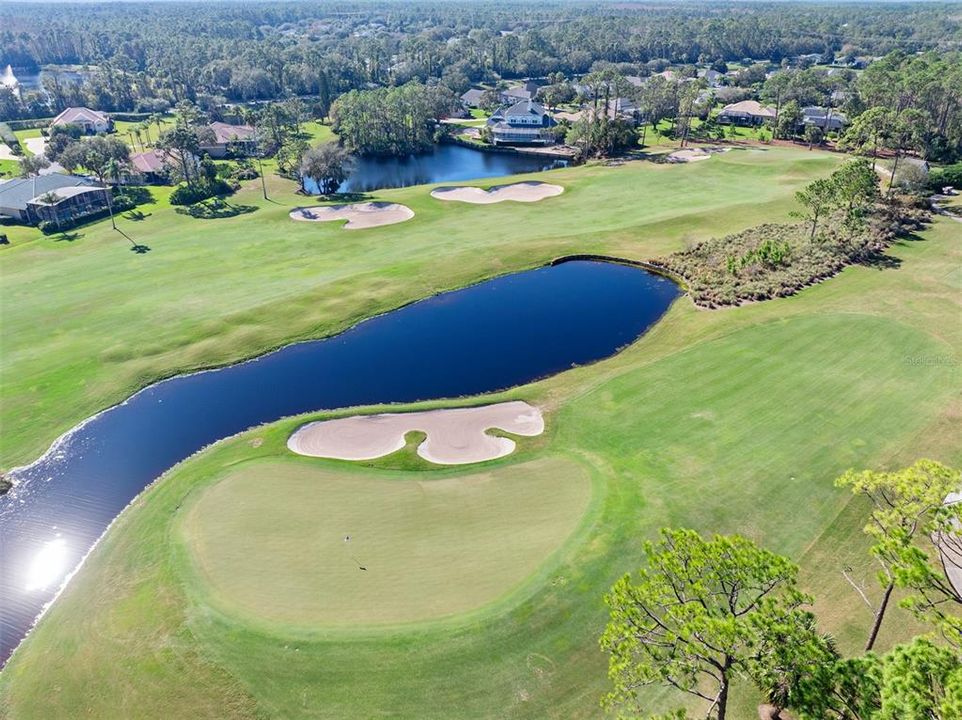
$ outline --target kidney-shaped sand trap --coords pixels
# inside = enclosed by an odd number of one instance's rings
[[[304,208],[297,208],[289,214],[293,220],[304,221],[322,222],[338,220],[348,220],[343,229],[352,230],[361,229],[399,223],[414,218],[414,212],[406,206],[394,203],[374,202],[343,205],[319,206]]]
[[[476,187],[465,186],[457,187],[440,187],[431,192],[432,197],[440,200],[465,202],[476,204],[491,204],[510,200],[518,202],[535,202],[550,197],[560,195],[564,190],[563,186],[531,181],[499,186],[494,186],[487,190]]]
[[[473,408],[444,409],[420,412],[355,416],[305,424],[288,439],[288,446],[293,452],[308,456],[350,460],[369,460],[396,452],[405,446],[405,435],[412,431],[422,431],[428,436],[416,450],[419,456],[432,463],[450,465],[476,463],[509,455],[515,448],[515,442],[508,438],[492,436],[485,430],[496,428],[518,435],[535,436],[544,432],[544,422],[540,410],[521,400]]]
[[[706,160],[711,157],[710,153],[704,151],[700,149],[684,149],[670,153],[666,158],[667,162],[673,163],[694,162]]]

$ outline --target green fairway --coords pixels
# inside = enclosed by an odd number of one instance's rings
[[[689,241],[738,230],[761,220],[788,217],[794,191],[810,178],[830,171],[840,160],[830,154],[780,150],[736,150],[698,165],[666,166],[637,162],[618,167],[581,167],[554,171],[536,177],[566,187],[565,195],[548,203],[450,206],[432,199],[426,186],[378,192],[373,198],[408,205],[417,215],[407,223],[346,234],[335,224],[291,222],[287,214],[306,200],[294,193],[294,183],[270,176],[269,201],[262,200],[259,181],[251,183],[230,202],[255,207],[255,212],[218,220],[200,220],[176,213],[163,199],[142,208],[144,220],[118,219],[119,229],[151,250],[144,255],[130,252],[130,243],[105,220],[66,234],[46,237],[32,229],[10,228],[11,247],[4,248],[0,293],[4,314],[0,337],[3,346],[0,468],[32,460],[62,431],[152,381],[182,371],[242,359],[292,340],[332,333],[357,320],[427,295],[501,273],[540,264],[567,253],[598,252],[643,259],[670,252]],[[524,227],[524,239],[493,229]]]
[[[517,453],[485,465],[439,470],[409,453],[402,461],[355,463],[294,458],[285,445],[291,432],[310,416],[288,419],[223,441],[174,468],[124,512],[0,676],[0,715],[21,719],[62,717],[223,718],[597,718],[608,679],[598,640],[607,616],[601,597],[616,579],[640,565],[643,542],[665,526],[741,533],[801,564],[803,588],[815,595],[821,629],[834,635],[844,652],[861,651],[871,614],[841,573],[872,584],[875,571],[861,530],[867,508],[832,481],[849,467],[897,467],[925,455],[954,465],[962,461],[958,422],[962,343],[959,223],[939,217],[930,228],[895,245],[885,266],[857,266],[789,298],[706,312],[681,298],[648,334],[613,358],[485,399],[524,399],[544,409],[546,434],[520,442]],[[288,184],[272,183],[272,202],[262,202],[253,186],[237,198],[259,210],[227,221],[196,221],[158,206],[153,218],[123,226],[153,249],[145,256],[130,254],[101,222],[70,243],[18,233],[4,255],[3,463],[30,458],[57,432],[148,380],[174,371],[241,357],[291,338],[323,335],[360,317],[436,291],[573,252],[607,253],[642,259],[677,249],[691,241],[789,217],[794,190],[837,166],[838,156],[781,148],[736,150],[698,164],[571,168],[534,176],[567,189],[549,203],[476,206],[433,202],[424,187],[376,193],[417,212],[408,223],[355,233],[286,219],[295,197]],[[919,629],[896,607],[882,627],[881,649]],[[754,718],[759,697],[737,686],[730,717]],[[337,560],[348,548],[368,570]],[[663,693],[651,691],[651,711],[666,707]]]
[[[587,471],[575,462],[549,458],[487,472],[407,483],[405,476],[332,470],[298,461],[247,464],[231,472],[201,495],[186,514],[182,530],[201,590],[217,606],[244,615],[253,622],[307,628],[406,623],[461,613],[485,605],[520,585],[574,531],[589,502],[590,483]]]

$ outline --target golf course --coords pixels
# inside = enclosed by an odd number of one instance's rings
[[[928,226],[896,241],[881,260],[854,265],[789,297],[708,310],[681,295],[648,331],[613,356],[498,393],[417,403],[316,410],[224,437],[164,473],[120,514],[0,673],[0,716],[18,720],[56,718],[597,718],[607,685],[607,659],[597,642],[608,618],[603,596],[617,579],[641,565],[645,543],[666,526],[743,535],[799,564],[801,588],[813,595],[821,630],[833,634],[842,652],[859,652],[873,617],[844,575],[871,585],[875,571],[864,532],[869,503],[833,483],[848,468],[894,469],[926,456],[957,467],[961,463],[962,223],[936,214]],[[736,147],[700,162],[592,164],[467,184],[485,189],[535,181],[564,189],[534,202],[444,202],[425,185],[371,192],[362,201],[408,208],[403,221],[342,231],[345,220],[295,223],[290,214],[312,202],[275,174],[246,184],[228,202],[245,210],[232,217],[203,219],[176,212],[158,187],[152,203],[117,217],[118,234],[107,219],[48,237],[33,228],[9,227],[10,246],[0,250],[3,364],[0,368],[0,464],[4,471],[33,462],[69,429],[163,378],[247,360],[296,341],[334,336],[359,322],[443,292],[579,255],[646,261],[764,223],[791,223],[796,191],[842,165],[842,154],[773,145]],[[491,461],[444,465],[418,454],[426,435],[417,426],[398,451],[356,461],[296,454],[288,442],[305,424],[360,415],[485,406],[520,400],[541,411],[544,433],[487,432],[514,441],[511,451]],[[922,631],[913,616],[893,605],[877,645],[883,650]],[[755,718],[761,697],[748,683],[733,687],[732,718]],[[673,707],[659,689],[646,690],[653,710]]]

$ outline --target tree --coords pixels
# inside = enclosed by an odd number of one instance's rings
[[[797,127],[801,124],[803,116],[799,105],[797,101],[791,100],[782,107],[778,116],[777,124],[774,131],[779,138],[790,139],[796,135]]]
[[[715,536],[707,541],[691,530],[663,530],[659,543],[645,543],[646,567],[638,571],[635,581],[629,574],[617,582],[605,599],[611,616],[600,642],[609,655],[609,677],[615,687],[603,701],[606,706],[626,706],[641,713],[637,691],[643,686],[661,684],[700,698],[708,704],[705,717],[725,720],[731,681],[736,672],[760,673],[777,642],[787,643],[779,658],[789,658],[792,650],[812,640],[804,629],[811,627],[811,615],[799,608],[811,600],[797,589],[797,567],[787,559],[757,547],[752,541],[739,536]]]
[[[867,160],[859,158],[848,162],[832,174],[831,179],[835,189],[835,196],[839,204],[845,211],[846,224],[850,227],[855,227],[859,225],[870,207],[880,199],[879,178]]]
[[[797,694],[792,707],[801,720],[954,720],[962,715],[962,659],[951,648],[941,647],[924,637],[917,637],[908,643],[897,646],[882,656],[870,652],[861,657],[840,660],[825,665],[818,682],[807,687],[805,695]]]
[[[200,152],[200,144],[196,132],[188,126],[178,123],[175,127],[161,133],[158,139],[157,146],[167,160],[177,164],[188,187],[192,187],[195,179],[192,171],[193,160]]]
[[[946,498],[962,488],[962,474],[937,462],[922,459],[909,467],[895,472],[851,471],[840,477],[836,483],[868,498],[873,506],[869,522],[863,530],[875,541],[870,550],[882,569],[878,576],[883,591],[866,644],[866,651],[873,648],[894,588],[902,586],[915,592],[903,603],[918,615],[934,619],[949,641],[962,645],[962,620],[950,610],[962,608],[962,594],[947,575],[947,571],[962,577],[962,502],[946,503]]]
[[[280,174],[288,176],[296,176],[303,192],[303,177],[300,172],[301,163],[304,155],[310,148],[310,145],[303,139],[296,137],[289,137],[285,141],[277,151],[275,158]]]
[[[817,125],[813,123],[809,123],[805,125],[804,134],[804,138],[808,145],[810,150],[816,145],[821,145],[824,138],[824,134],[821,128]]]
[[[20,159],[20,175],[25,178],[34,177],[40,174],[42,170],[46,169],[50,166],[50,162],[42,155],[36,155],[32,156],[25,156]]]
[[[884,139],[888,133],[893,117],[888,109],[881,107],[873,107],[857,117],[844,134],[839,144],[842,149],[848,149],[857,152],[871,152],[873,160],[872,169],[876,168],[878,152],[884,145]]]
[[[80,164],[89,171],[95,174],[102,185],[110,177],[113,169],[119,166],[129,165],[129,147],[117,137],[99,135],[78,142],[82,159]]]
[[[810,237],[814,239],[818,224],[820,219],[831,210],[836,201],[836,185],[829,179],[817,179],[801,190],[796,193],[796,199],[805,209],[799,216],[806,220],[811,222],[811,230]]]
[[[894,151],[894,159],[889,181],[888,196],[892,193],[895,186],[895,179],[900,160],[907,151],[920,149],[922,143],[920,132],[924,122],[924,112],[909,108],[893,118],[889,125],[885,140],[888,147]]]
[[[300,170],[301,177],[310,178],[316,182],[321,193],[326,195],[333,194],[349,174],[349,157],[346,151],[335,143],[326,143],[306,151],[301,161]]]
[[[782,711],[806,701],[813,694],[820,693],[824,683],[824,672],[840,658],[833,640],[817,631],[815,620],[813,615],[790,616],[790,622],[773,623],[766,634],[761,636],[754,657],[748,662],[748,674],[775,710],[775,718],[780,717]]]

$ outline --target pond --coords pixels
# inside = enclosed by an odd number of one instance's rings
[[[426,299],[363,322],[330,338],[291,345],[247,362],[158,382],[70,431],[33,465],[13,472],[19,484],[0,500],[0,537],[4,541],[0,575],[0,659],[5,660],[68,575],[119,512],[152,481],[169,468],[209,444],[259,424],[310,411],[368,404],[447,398],[485,393],[516,386],[609,356],[636,339],[661,317],[680,292],[673,282],[635,267],[596,261],[572,261],[504,276]]]
[[[452,144],[438,144],[430,152],[402,157],[364,157],[355,159],[351,175],[339,188],[339,192],[368,192],[380,189],[444,182],[458,182],[467,180],[541,171],[563,166],[566,161],[513,153],[491,153]],[[319,192],[317,184],[312,181],[305,183],[307,191],[315,194]]]
[[[41,72],[35,69],[21,68],[13,67],[12,71],[22,88],[27,91],[35,91],[43,89],[42,83],[43,79]],[[43,74],[48,80],[52,80],[54,75],[63,84],[69,83],[74,84],[81,83],[86,78],[82,72],[71,70],[57,69],[44,69]]]

